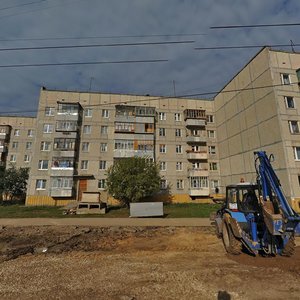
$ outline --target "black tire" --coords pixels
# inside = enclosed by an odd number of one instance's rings
[[[223,221],[222,226],[222,238],[225,249],[229,254],[235,255],[239,255],[242,251],[242,245],[241,241],[236,238],[233,233],[231,228],[227,223]]]
[[[296,244],[295,243],[295,237],[293,236],[291,236],[288,242],[285,247],[282,251],[281,255],[283,256],[290,257],[294,255],[295,251]]]

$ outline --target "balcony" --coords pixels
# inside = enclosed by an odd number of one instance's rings
[[[208,177],[209,175],[209,171],[206,169],[192,169],[188,170],[188,176],[191,177]]]
[[[51,188],[50,192],[50,196],[55,197],[72,197],[73,193],[73,189],[71,188]]]
[[[205,143],[207,140],[207,136],[205,135],[190,135],[186,137],[187,144],[188,143]]]
[[[186,119],[186,127],[204,127],[206,124],[206,119]]]
[[[152,150],[133,150],[115,149],[114,152],[114,158],[120,158],[137,157],[146,157],[153,158],[154,156],[154,151]]]
[[[54,149],[53,154],[54,157],[75,157],[76,153],[74,150],[64,150]]]
[[[74,172],[74,168],[69,168],[55,167],[51,167],[50,176],[56,176],[54,177],[61,176],[73,176]]]
[[[207,187],[200,187],[196,188],[190,188],[189,191],[189,195],[192,196],[209,196],[210,192],[209,194],[209,188]]]
[[[69,138],[76,139],[77,137],[77,132],[61,131],[56,131],[54,134],[55,138]]]
[[[206,152],[187,152],[187,159],[190,160],[207,160],[208,158],[208,153]]]

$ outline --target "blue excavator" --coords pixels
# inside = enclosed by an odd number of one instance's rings
[[[254,152],[255,158],[255,167],[257,174],[257,181],[255,184],[243,182],[233,185],[226,186],[226,200],[222,208],[217,211],[215,218],[216,233],[219,238],[222,238],[224,246],[227,252],[231,254],[237,255],[246,250],[253,255],[274,256],[278,254],[284,256],[292,256],[295,251],[295,236],[300,236],[300,216],[292,208],[286,198],[282,190],[280,182],[271,164],[274,159],[274,155],[267,156],[266,152],[262,151]]]

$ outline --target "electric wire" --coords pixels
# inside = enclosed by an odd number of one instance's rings
[[[152,60],[134,60],[114,61],[104,61],[84,62],[72,62],[52,63],[45,63],[25,64],[18,64],[4,65],[0,65],[0,68],[12,68],[31,67],[39,67],[60,66],[66,66],[87,65],[92,65],[113,64],[120,64],[141,63],[155,63],[168,62],[168,60],[166,59],[154,59]]]
[[[39,0],[41,1],[37,1],[26,3],[20,4],[12,6],[0,8],[0,11],[7,10],[19,7],[22,7],[34,4],[41,3],[46,1],[48,0]]]
[[[278,87],[283,86],[289,86],[299,84],[298,82],[293,82],[288,85],[283,83],[279,84],[269,85],[239,89],[216,91],[200,93],[190,94],[179,95],[175,97],[173,96],[140,96],[144,98],[137,99],[128,101],[130,104],[143,101],[152,102],[150,101],[165,100],[176,99],[193,97],[200,96],[216,95],[221,94],[238,92],[261,89]],[[125,104],[126,106],[126,101],[121,101],[110,103],[94,104],[83,106],[83,108],[100,107],[115,105],[120,105]],[[45,111],[44,110],[30,110],[12,111],[0,112],[0,115],[12,114],[31,113],[35,113]],[[96,93],[109,94],[104,92],[88,92],[92,94]],[[87,91],[76,91],[79,93],[84,93]],[[66,92],[75,92],[73,91],[63,91]],[[51,91],[57,91],[55,90],[48,90]],[[137,95],[132,95],[135,96]]]
[[[233,25],[215,26],[211,26],[210,29],[228,29],[245,28],[252,28],[269,27],[278,27],[295,26],[300,26],[300,23],[277,23],[275,24],[259,24],[241,25]]]
[[[97,44],[75,45],[69,45],[47,46],[25,47],[4,48],[0,48],[0,51],[16,51],[37,50],[43,50],[60,49],[81,48],[105,47],[114,47],[135,46],[142,46],[157,45],[188,44],[193,43],[196,41],[192,41],[188,40],[190,41],[177,41],[155,42],[144,42],[128,43],[124,43],[102,44]]]
[[[287,47],[296,46],[300,46],[300,44],[294,43],[292,45],[290,44],[280,44],[262,45],[253,45],[235,46],[225,46],[207,47],[197,47],[193,49],[195,50],[219,50],[236,49],[244,49],[255,48],[272,47]]]

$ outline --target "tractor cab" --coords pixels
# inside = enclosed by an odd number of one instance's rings
[[[247,183],[238,183],[240,184],[230,185],[226,187],[226,208],[230,211],[235,212],[250,213],[257,212],[259,208],[259,202],[258,204],[259,195],[258,188],[257,184]]]

